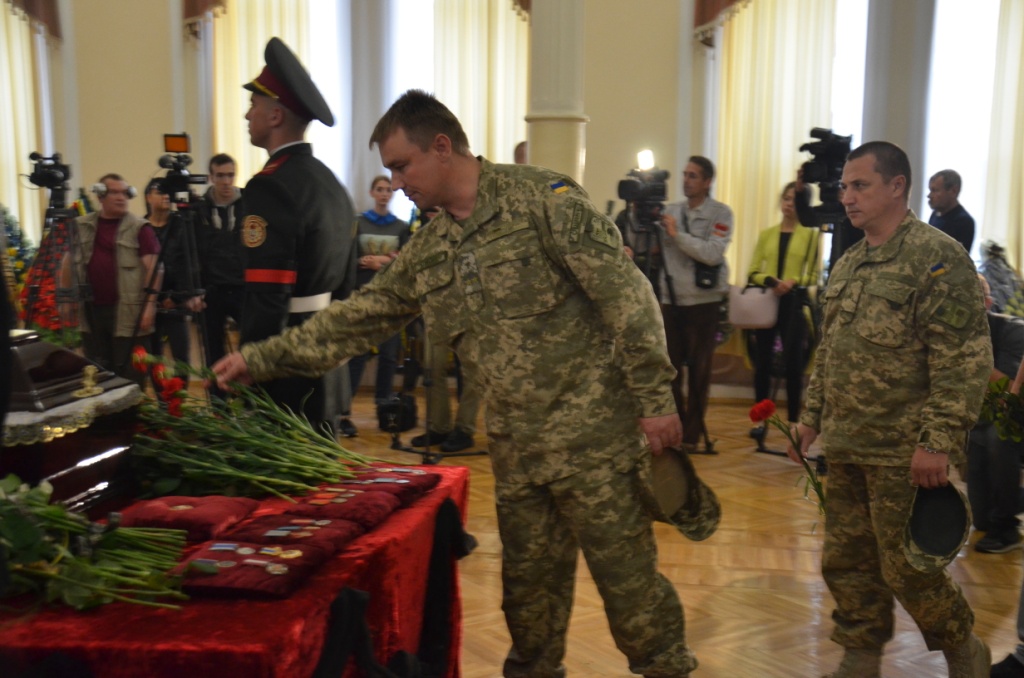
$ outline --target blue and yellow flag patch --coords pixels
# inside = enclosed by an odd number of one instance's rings
[[[930,277],[937,277],[942,275],[948,272],[948,270],[943,262],[939,262],[930,268]]]
[[[550,185],[551,189],[556,193],[563,193],[569,191],[569,188],[564,182],[560,181]]]

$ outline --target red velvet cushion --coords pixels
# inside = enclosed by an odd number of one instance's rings
[[[400,507],[400,501],[395,495],[382,492],[354,489],[341,492],[317,492],[297,499],[299,503],[286,508],[286,514],[324,519],[340,519],[355,522],[368,531],[372,529],[382,522],[395,510]]]
[[[245,518],[259,506],[259,501],[247,498],[212,495],[203,497],[168,496],[139,502],[128,507],[122,513],[121,524],[126,527],[155,527],[187,530],[189,541],[201,541],[216,538],[223,532]]]
[[[238,526],[224,535],[221,540],[234,540],[269,545],[294,544],[313,544],[328,551],[332,554],[340,550],[350,542],[365,533],[365,529],[355,522],[339,519],[319,519],[292,515],[279,514],[259,517]]]
[[[330,557],[332,551],[310,544],[287,544],[270,547],[261,544],[241,542],[206,542],[182,564],[171,571],[175,574],[184,574],[183,590],[192,595],[255,598],[285,598],[304,582]],[[193,564],[201,563],[216,572],[209,573],[198,570]]]
[[[331,483],[331,487],[369,490],[393,494],[399,498],[403,506],[408,506],[425,493],[435,487],[441,478],[439,474],[427,472],[421,469],[405,467],[380,467],[370,471],[357,473],[355,478],[343,480],[337,483]]]

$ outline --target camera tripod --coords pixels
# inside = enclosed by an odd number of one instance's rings
[[[162,235],[160,252],[145,287],[145,295],[159,295],[163,290],[175,304],[172,308],[164,308],[157,303],[157,314],[169,317],[193,320],[198,332],[199,363],[205,365],[205,322],[202,309],[193,310],[184,305],[190,300],[203,295],[205,291],[201,286],[197,244],[195,237],[195,210],[191,203],[176,203],[172,201],[168,222],[157,235]],[[165,286],[161,278],[161,270],[168,258],[168,253],[172,253],[171,263],[174,268],[174,289],[160,290]],[[133,342],[138,338],[146,306],[145,299],[137,315],[132,337]]]
[[[403,393],[410,393],[415,387],[416,380],[422,375],[426,396],[424,446],[420,448],[402,444],[397,427],[391,431],[392,436],[391,449],[421,455],[423,465],[435,465],[449,457],[483,456],[487,454],[487,450],[464,451],[456,452],[432,451],[430,424],[431,420],[431,394],[435,384],[430,370],[423,368],[422,362],[414,357],[407,357],[403,362]],[[410,348],[422,348],[422,343],[426,341],[421,319],[408,326]],[[439,387],[444,388],[443,382]]]
[[[676,307],[677,301],[673,285],[673,279],[667,268],[663,265],[655,267],[654,263],[657,256],[663,264],[663,237],[661,228],[655,220],[661,213],[660,207],[655,210],[649,206],[643,211],[649,215],[646,219],[637,219],[636,214],[627,206],[626,212],[629,229],[636,237],[633,241],[636,246],[633,256],[644,255],[643,263],[637,265],[653,287],[657,296],[663,278],[670,304]],[[714,441],[710,438],[705,419],[706,412],[701,412],[701,436],[703,440],[703,447],[697,446],[690,452],[697,454],[715,455]],[[643,236],[642,242],[638,236]]]

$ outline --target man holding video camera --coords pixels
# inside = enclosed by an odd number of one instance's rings
[[[711,368],[721,303],[728,290],[728,268],[724,257],[733,233],[733,216],[731,208],[709,196],[715,172],[714,163],[702,156],[691,156],[683,172],[683,190],[686,200],[667,204],[662,219],[665,236],[663,244],[663,271],[659,290],[670,359],[677,372],[672,387],[678,413],[683,425],[683,449],[694,452],[704,429],[704,419],[710,386]],[[682,393],[683,366],[687,369],[688,397],[684,399]]]

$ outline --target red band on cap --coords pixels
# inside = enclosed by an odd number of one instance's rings
[[[297,279],[297,272],[293,270],[252,269],[251,269],[247,269],[245,273],[245,281],[248,283],[265,283],[288,284],[294,284]]]
[[[307,119],[311,120],[314,116],[310,113],[289,88],[270,71],[269,67],[265,66],[260,74],[254,81],[264,89],[272,93],[285,106],[297,114]]]

